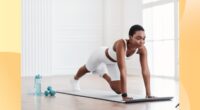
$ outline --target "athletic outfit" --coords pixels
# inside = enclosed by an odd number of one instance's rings
[[[114,62],[109,59],[108,58],[105,53],[105,52],[107,48],[108,47],[101,47],[99,48],[92,53],[87,62],[85,66],[86,66],[87,70],[88,70],[93,73],[96,74],[97,74],[102,77],[105,73],[108,73],[110,76],[112,81],[119,80],[120,80],[120,73],[117,62]],[[113,49],[112,47],[110,48],[108,48],[108,54],[113,60],[117,61],[117,57],[116,53]],[[124,38],[123,40],[125,43],[125,53],[127,50],[127,42]],[[127,60],[130,59],[131,56],[127,57],[125,55],[125,59]],[[136,54],[138,50],[138,47],[135,52]]]

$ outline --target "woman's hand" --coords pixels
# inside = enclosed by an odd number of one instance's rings
[[[154,96],[146,96],[146,98],[157,98]]]
[[[133,97],[122,97],[123,99],[123,101],[132,101],[133,99]]]

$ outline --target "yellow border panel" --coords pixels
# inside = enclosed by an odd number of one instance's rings
[[[199,12],[200,8],[200,0],[180,0],[180,50],[180,76],[181,84],[180,82],[181,88],[180,102],[181,101],[180,105],[180,109],[183,110],[199,110],[200,106],[199,105],[200,91],[199,87],[200,75],[200,29],[200,16]]]
[[[0,0],[0,52],[4,51],[9,52],[15,52],[20,53],[20,35],[21,27],[20,29],[21,23],[21,1],[19,0]]]
[[[21,102],[21,97],[20,76],[20,54],[16,53],[2,52],[0,52],[0,89],[0,110],[20,110]]]
[[[20,48],[21,20],[21,1],[19,0],[0,0],[0,110],[21,110],[21,92],[20,73]]]

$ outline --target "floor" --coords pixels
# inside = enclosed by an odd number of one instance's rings
[[[55,97],[35,96],[34,95],[34,81],[33,77],[22,77],[22,110],[64,110],[68,109],[69,110],[108,110],[112,109],[117,110],[168,110],[177,110],[179,109],[174,107],[178,104],[179,88],[179,84],[177,80],[161,78],[151,78],[151,81],[152,95],[157,96],[172,96],[175,98],[171,101],[153,102],[138,103],[128,104],[124,104],[106,101],[100,100],[74,96],[58,94],[57,93]],[[71,76],[52,76],[50,77],[43,77],[42,82],[42,91],[44,91],[48,85],[50,85],[56,90],[62,90],[70,88],[69,80],[73,77]],[[103,79],[98,77],[99,76],[91,75],[86,75],[80,80],[81,84],[80,83],[81,89],[86,89],[107,90],[111,91],[111,90],[108,85]],[[133,93],[143,95],[145,95],[145,93],[143,81],[141,76],[128,76],[128,93]]]

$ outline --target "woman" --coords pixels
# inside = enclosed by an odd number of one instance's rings
[[[114,91],[118,94],[122,94],[122,97],[124,101],[132,100],[132,98],[127,96],[127,70],[125,61],[126,59],[134,54],[139,54],[140,58],[140,62],[142,71],[142,74],[144,81],[146,92],[146,96],[147,98],[151,98],[150,83],[150,74],[147,61],[147,51],[145,45],[144,47],[145,39],[145,33],[143,27],[139,25],[134,25],[130,28],[129,33],[129,39],[121,39],[117,40],[111,48],[102,47],[93,52],[89,58],[86,64],[84,65],[80,68],[72,81],[74,91],[75,90],[80,90],[79,84],[78,80],[84,75],[89,72],[97,73],[107,81],[112,89]]]

